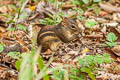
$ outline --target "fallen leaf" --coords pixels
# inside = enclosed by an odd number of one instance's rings
[[[29,51],[28,47],[24,46],[23,46],[21,50],[21,53],[25,52],[29,52]]]
[[[80,52],[83,53],[89,52],[89,50],[90,49],[86,48]]]
[[[30,6],[29,9],[33,11],[35,10],[36,6]]]
[[[113,52],[113,53],[120,57],[120,45],[116,45],[111,49]]]
[[[0,26],[0,32],[3,33],[7,30],[5,28]]]
[[[108,14],[108,12],[101,10],[100,12],[100,16],[102,16],[102,17]]]
[[[120,8],[107,3],[105,4],[99,3],[99,6],[106,11],[111,13],[114,12],[120,12]]]
[[[83,14],[87,17],[87,16],[91,16],[93,13],[94,12],[89,12],[87,11]]]
[[[74,5],[62,5],[62,9],[64,10],[67,9],[71,9],[76,6]]]

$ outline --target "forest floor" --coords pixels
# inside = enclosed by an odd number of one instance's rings
[[[63,2],[64,4],[60,3],[56,3],[56,5],[52,4],[53,3],[44,2],[33,1],[29,0],[27,3],[27,0],[21,5],[19,5],[17,0],[3,0],[5,1],[0,0],[0,80],[17,80],[18,74],[19,72],[16,67],[16,62],[18,59],[17,55],[18,51],[21,54],[25,52],[29,53],[32,50],[33,46],[37,49],[37,45],[36,38],[37,40],[37,35],[42,25],[42,27],[46,25],[54,25],[58,23],[59,23],[63,16],[77,16],[79,23],[78,25],[81,26],[81,32],[78,36],[78,39],[75,40],[69,43],[64,43],[60,44],[59,49],[53,54],[55,55],[41,53],[41,55],[43,59],[45,64],[47,64],[52,55],[53,59],[49,66],[50,67],[54,67],[58,66],[58,67],[66,64],[69,65],[75,65],[78,60],[77,56],[83,58],[88,55],[92,55],[94,56],[98,54],[103,54],[108,53],[114,61],[115,62],[113,62],[109,64],[103,64],[99,66],[104,68],[104,70],[102,71],[98,71],[98,76],[96,76],[96,80],[120,80],[120,1],[118,0],[113,0],[105,1],[102,3],[98,3],[93,5],[83,4],[83,6],[82,7],[77,5],[70,4],[70,1],[75,1],[73,0],[64,0]],[[57,15],[53,17],[50,17],[50,15]],[[59,7],[55,7],[58,6],[59,4]],[[20,9],[17,8],[20,7]]]

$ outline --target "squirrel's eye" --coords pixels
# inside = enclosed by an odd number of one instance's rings
[[[72,28],[75,28],[75,25],[71,25]]]

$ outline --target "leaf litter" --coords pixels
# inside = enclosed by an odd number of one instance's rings
[[[99,4],[102,9],[100,12],[100,16],[97,16],[93,14],[93,10],[91,10],[85,11],[84,16],[88,17],[86,18],[88,19],[92,19],[98,22],[97,26],[94,26],[91,35],[89,29],[85,27],[85,21],[82,21],[78,24],[83,26],[84,27],[80,27],[84,30],[79,34],[79,38],[78,39],[67,44],[64,44],[64,43],[60,45],[58,50],[56,51],[54,55],[54,59],[52,63],[51,62],[52,67],[67,64],[72,65],[70,64],[75,64],[78,60],[77,61],[77,57],[82,57],[82,58],[87,55],[92,55],[108,53],[115,59],[115,63],[106,65],[101,65],[101,67],[103,66],[105,70],[103,71],[99,71],[100,75],[100,76],[95,77],[98,79],[107,80],[107,79],[118,80],[120,79],[120,73],[119,69],[120,61],[120,26],[119,22],[120,20],[119,7],[120,3],[117,0],[115,1],[118,2],[118,5],[115,5],[113,6],[114,3],[104,4]],[[0,53],[0,75],[1,73],[0,79],[16,80],[18,74],[15,67],[15,62],[16,60],[10,57],[6,56],[8,52],[15,52],[13,51],[20,52],[29,52],[31,49],[31,45],[32,43],[29,34],[24,31],[18,30],[12,31],[8,31],[6,27],[7,27],[6,23],[4,23],[10,19],[4,16],[0,17],[0,22],[2,25],[0,24],[0,43],[3,43],[4,45],[4,49],[2,53]],[[57,13],[56,12],[55,8],[50,5],[52,4],[46,3],[42,3],[40,2],[37,4],[33,4],[29,2],[29,5],[35,5],[34,7],[34,8],[31,9],[31,7],[24,9],[27,9],[29,15],[28,17],[21,20],[18,22],[24,25],[28,28],[30,27],[27,25],[33,25],[33,32],[34,30],[34,32],[40,28],[38,25],[43,26],[45,26],[40,23],[39,19],[42,19],[50,16],[49,14],[55,15]],[[115,47],[111,48],[107,48],[100,45],[106,41],[106,37],[109,32],[113,32],[117,37],[117,44]],[[75,7],[74,6],[67,3],[69,5],[64,5],[62,6],[63,12],[68,13],[70,13],[70,11],[66,9],[70,9]],[[7,7],[3,9],[3,7],[0,7],[0,12],[3,14],[5,14],[10,11],[14,11],[14,9]],[[51,56],[50,54],[42,54],[44,61],[46,64]],[[3,4],[12,4],[8,1],[10,0],[5,0]],[[31,34],[32,37],[38,33],[34,34]],[[36,26],[39,28],[35,28],[34,26]],[[111,1],[115,2],[113,0],[109,0]],[[9,79],[10,77],[14,79]],[[11,3],[14,4],[14,3],[15,2]],[[35,7],[36,5],[38,6],[36,7]],[[72,14],[67,14],[70,15]]]

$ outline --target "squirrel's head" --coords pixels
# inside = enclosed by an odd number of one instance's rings
[[[77,18],[63,18],[62,22],[60,24],[61,30],[60,31],[62,32],[59,32],[60,36],[60,38],[64,41],[62,42],[67,42],[71,41],[76,38],[79,33],[80,33],[81,29],[78,25],[77,20]]]
[[[68,28],[68,30],[71,29],[69,30],[75,33],[79,33],[81,30],[81,25],[80,27],[77,19],[78,18],[65,18],[67,17],[63,18],[62,23],[61,21],[61,25],[62,25],[66,28]]]

